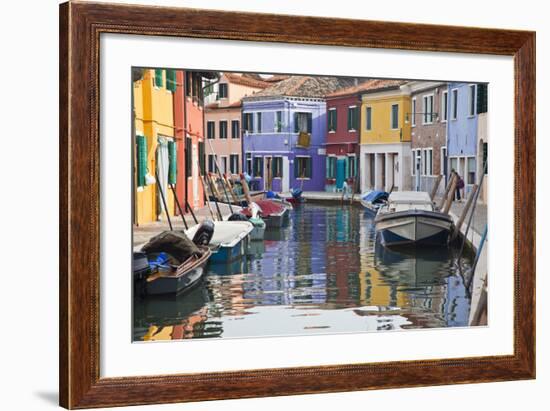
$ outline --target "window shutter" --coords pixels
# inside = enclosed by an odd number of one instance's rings
[[[293,117],[294,119],[294,132],[297,133],[299,132],[298,115],[299,114],[295,112]]]
[[[477,114],[483,113],[487,112],[488,108],[488,85],[486,84],[479,84],[477,87]]]
[[[145,136],[137,135],[136,138],[136,143],[137,149],[136,147],[137,161],[137,180],[136,182],[138,187],[142,187],[145,186],[145,176],[147,172],[147,144]]]
[[[160,88],[163,87],[163,70],[161,69],[155,69],[155,75],[154,80],[155,86]]]
[[[313,177],[312,176],[312,160],[311,158],[307,158],[306,161],[306,172],[305,176],[309,178]]]
[[[311,134],[312,132],[312,113],[308,113],[307,116],[307,132]]]
[[[169,164],[168,183],[172,185],[176,184],[177,168],[177,162],[176,145],[174,141],[169,141],[168,144]]]
[[[297,157],[295,157],[294,160],[294,178],[296,179],[300,177],[299,168],[299,162]]]
[[[176,92],[177,84],[176,75],[176,71],[174,70],[166,70],[166,88],[172,92]]]

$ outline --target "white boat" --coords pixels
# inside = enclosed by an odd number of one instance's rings
[[[229,262],[245,254],[248,248],[249,236],[254,227],[253,224],[247,221],[214,221],[214,232],[209,244],[212,254],[210,261],[214,263],[222,263]],[[184,232],[189,238],[193,238],[200,225],[195,225]]]
[[[369,215],[374,216],[376,215],[380,207],[381,207],[386,203],[388,199],[389,193],[382,191],[376,190],[372,190],[361,195],[360,200],[361,205],[365,208],[365,210]]]
[[[428,193],[411,191],[393,192],[389,197],[388,202],[379,209],[374,221],[378,239],[386,246],[413,244],[440,245],[447,245],[454,226],[452,218],[448,215],[435,210]]]

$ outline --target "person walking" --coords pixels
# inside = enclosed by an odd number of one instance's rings
[[[461,176],[453,169],[452,172],[456,174],[457,180],[455,198],[455,200],[460,201],[461,201],[461,190],[465,189],[464,188],[464,182]]]

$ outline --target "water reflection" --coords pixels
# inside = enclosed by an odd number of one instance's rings
[[[175,297],[151,298],[135,301],[134,316],[134,339],[142,341],[169,339],[224,337],[243,337],[393,330],[399,329],[466,326],[470,307],[470,301],[459,272],[470,265],[471,257],[463,258],[459,270],[454,249],[424,249],[392,250],[376,245],[373,222],[360,208],[309,204],[293,209],[289,226],[279,230],[267,231],[265,242],[255,242],[245,258],[230,264],[210,264],[205,282],[187,294]]]

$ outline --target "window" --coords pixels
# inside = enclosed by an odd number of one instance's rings
[[[251,176],[252,174],[252,155],[249,153],[247,153],[246,156],[246,170],[247,174]]]
[[[277,111],[275,117],[274,131],[277,132],[281,132],[282,130],[282,111]]]
[[[295,178],[308,178],[308,179],[312,178],[312,169],[311,165],[312,162],[311,157],[300,156],[295,158],[294,162],[295,166]]]
[[[248,132],[253,132],[253,113],[244,113],[243,116],[243,129]]]
[[[253,176],[256,177],[262,177],[263,175],[263,158],[261,157],[254,157],[253,162],[254,165],[253,170]]]
[[[348,122],[348,131],[355,131],[357,128],[357,122],[358,118],[357,111],[357,107],[355,106],[350,106],[352,107],[348,107]]]
[[[304,132],[311,133],[312,131],[312,113],[296,112],[294,115],[294,133]]]
[[[162,88],[164,84],[163,79],[163,71],[165,70],[159,69],[155,69],[154,72],[154,86],[160,88]]]
[[[232,129],[231,135],[233,139],[238,139],[240,136],[239,121],[237,120],[232,120],[231,125],[231,131]]]
[[[476,113],[476,85],[470,85],[469,88],[469,116],[474,116]]]
[[[337,160],[335,156],[331,156],[327,157],[327,178],[335,178],[336,176],[336,164]]]
[[[441,117],[443,122],[446,122],[448,118],[448,91],[444,91],[442,94],[441,109],[442,115]]]
[[[411,121],[412,127],[416,126],[416,98],[413,98],[412,101],[412,106]]]
[[[166,88],[172,92],[176,92],[177,84],[176,71],[171,69],[167,69],[169,70],[166,70]]]
[[[257,112],[256,115],[256,131],[257,133],[261,133],[262,131],[262,114],[261,112]]]
[[[192,139],[187,137],[185,139],[185,177],[188,178],[192,176]]]
[[[230,172],[233,174],[238,174],[239,172],[239,155],[237,154],[231,154],[230,157]]]
[[[228,170],[228,157],[226,156],[222,156],[221,159],[221,170],[222,174],[226,174]]]
[[[372,107],[366,107],[366,130],[368,131],[372,130]]]
[[[454,157],[455,158],[450,158],[450,166],[451,170],[450,171],[454,170],[454,171],[458,172],[458,158]]]
[[[423,99],[423,124],[432,124],[433,120],[433,102],[434,96],[432,95],[428,95],[430,96],[424,96]]]
[[[477,114],[484,113],[488,112],[488,85],[486,84],[478,84],[477,87]]]
[[[227,139],[228,129],[228,125],[226,120],[224,120],[219,122],[219,138],[222,139]]]
[[[393,104],[391,107],[391,129],[397,129],[399,126],[398,118],[399,114],[399,111],[398,104]]]
[[[474,157],[468,157],[467,162],[467,168],[468,172],[467,177],[467,184],[475,184],[476,166],[476,158]]]
[[[227,98],[228,96],[228,87],[227,83],[220,83],[218,86],[218,99]]]
[[[429,148],[430,149],[424,149],[422,155],[423,153],[423,170],[422,174],[428,176],[434,175],[433,174],[433,149]]]
[[[199,158],[199,163],[200,171],[201,175],[204,175],[206,171],[205,166],[205,145],[204,141],[202,141],[198,143]]]
[[[212,154],[209,154],[208,157],[208,171],[212,173],[216,172],[216,165],[215,167],[216,156]]]
[[[355,161],[356,160],[355,156],[348,156],[348,165],[349,163],[348,172],[348,177],[354,177],[356,176],[356,172]]]
[[[276,178],[282,178],[282,157],[274,157],[272,161],[273,173],[273,177]]]
[[[203,98],[202,79],[201,75],[199,73],[193,72],[191,74],[191,92],[193,97],[193,101],[202,102]]]
[[[330,108],[328,112],[328,131],[331,132],[335,132],[337,129],[337,112],[336,108]]]
[[[451,106],[452,112],[452,120],[456,120],[457,119],[458,109],[458,91],[457,89],[453,89],[452,92],[452,108]]]
[[[441,147],[440,164],[440,175],[444,175],[448,174],[446,172],[447,152],[447,148],[445,147]]]
[[[207,124],[207,138],[210,139],[214,139],[215,137],[215,122],[213,121],[208,121]]]
[[[192,94],[192,72],[186,71],[185,74],[185,92],[186,96],[191,96]]]

